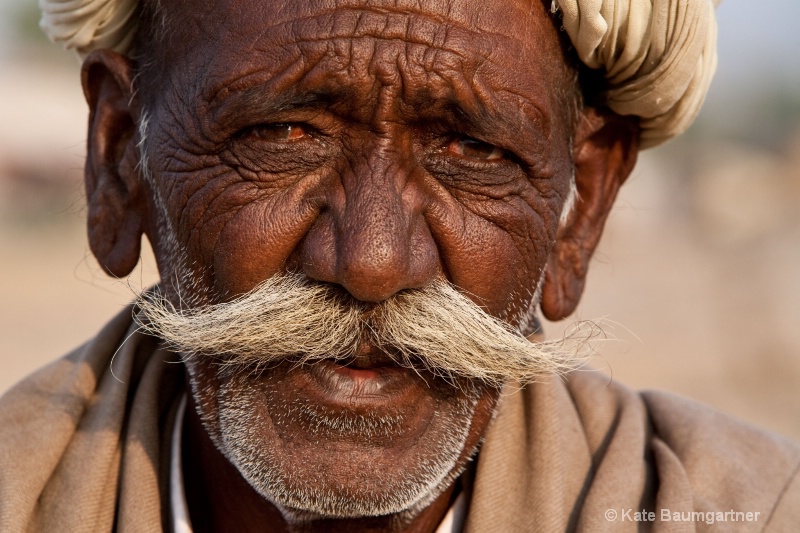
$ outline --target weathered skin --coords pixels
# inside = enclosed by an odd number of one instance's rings
[[[173,281],[178,264],[158,228],[157,192],[161,197],[195,285],[183,289],[196,305],[228,299],[287,269],[340,286],[362,302],[379,302],[402,290],[421,287],[443,275],[494,315],[519,321],[530,307],[536,284],[546,271],[541,306],[546,316],[558,319],[571,313],[580,297],[589,260],[617,190],[635,163],[638,128],[614,115],[587,109],[574,125],[565,108],[570,79],[556,29],[541,2],[531,0],[287,2],[282,6],[251,0],[205,2],[202,10],[188,0],[165,1],[166,37],[133,92],[135,63],[109,51],[94,52],[84,64],[84,87],[92,110],[87,180],[91,250],[111,274],[123,276],[135,266],[143,232],[154,246],[165,287],[177,302]],[[314,400],[332,413],[365,412],[399,416],[403,421],[389,438],[366,442],[354,436],[311,437],[307,427],[266,423],[252,429],[261,441],[285,450],[288,467],[300,483],[318,471],[343,488],[379,489],[381,475],[411,469],[443,431],[433,415],[447,415],[461,392],[435,379],[428,385],[409,371],[400,371],[403,394],[367,395],[357,385],[370,380],[381,354],[365,353],[362,366],[315,389],[307,372],[279,368],[251,378],[247,385],[262,402],[252,408],[269,421],[288,403]],[[291,510],[279,509],[252,489],[209,439],[219,439],[218,402],[223,379],[210,364],[194,363],[191,368],[194,409],[189,410],[184,456],[189,500],[196,531],[255,531],[270,523],[275,530],[433,531],[448,507],[452,486],[425,509],[399,517],[323,519],[297,524]],[[499,392],[485,387],[480,396],[455,470],[460,470],[486,430]],[[148,185],[138,165],[137,128],[146,110],[149,120],[146,147],[155,190]],[[558,225],[574,171],[580,200],[565,226]]]

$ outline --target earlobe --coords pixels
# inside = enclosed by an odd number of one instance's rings
[[[610,111],[587,108],[584,112],[580,125],[576,128],[574,158],[575,181],[577,197],[573,210],[566,222],[560,229],[546,268],[542,293],[541,308],[544,316],[550,320],[561,320],[574,312],[584,289],[589,262],[599,242],[606,219],[620,187],[633,169],[638,155],[639,137],[638,124],[634,118],[620,116]]]
[[[145,207],[144,187],[137,168],[138,156],[135,141],[135,120],[131,107],[133,64],[130,60],[109,50],[100,50],[89,55],[83,63],[82,78],[84,93],[90,108],[85,184],[88,208],[88,233],[91,250],[102,267],[111,275],[121,277],[130,273],[138,262],[144,225]]]

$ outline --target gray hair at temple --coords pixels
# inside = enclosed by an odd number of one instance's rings
[[[589,68],[602,73],[606,83],[595,101],[622,115],[640,117],[641,149],[655,146],[684,132],[697,116],[707,93],[716,65],[716,26],[714,7],[722,0],[551,0],[551,13],[561,16],[561,22],[581,62]],[[39,0],[42,11],[41,27],[52,39],[84,57],[95,49],[109,48],[126,55],[134,41],[140,16],[139,0]]]

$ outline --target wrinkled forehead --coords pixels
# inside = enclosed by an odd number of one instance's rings
[[[398,75],[419,85],[433,87],[432,77],[441,72],[458,72],[461,77],[471,80],[479,72],[496,85],[533,93],[547,91],[566,69],[557,32],[541,0],[459,0],[455,1],[409,0],[324,0],[281,2],[266,2],[258,0],[213,0],[198,7],[196,0],[160,0],[158,16],[148,23],[165,28],[147,33],[162,36],[144,45],[161,76],[157,84],[177,86],[199,98],[212,99],[221,91],[236,90],[236,82],[251,83],[253,75],[268,78],[284,76],[288,86],[296,84],[292,70],[312,71],[317,63],[322,76],[341,75],[345,79],[355,71],[369,70],[378,83],[391,84]]]
[[[157,2],[163,18],[180,37],[170,44],[193,47],[208,41],[228,43],[265,42],[276,38],[278,42],[302,39],[324,39],[351,36],[370,36],[387,39],[416,40],[435,45],[450,39],[456,41],[463,39],[473,40],[478,47],[486,46],[493,40],[509,37],[503,44],[508,45],[519,39],[530,41],[542,38],[541,32],[546,29],[554,31],[541,0],[311,0],[283,2],[267,2],[256,0],[211,0],[198,5],[197,0],[152,0]]]

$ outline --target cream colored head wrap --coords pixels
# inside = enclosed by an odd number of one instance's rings
[[[716,65],[716,44],[717,30],[713,6],[721,1],[701,0],[555,0],[554,4],[561,8],[563,24],[582,62],[592,69],[602,69],[609,87],[604,96],[604,103],[618,114],[640,116],[642,129],[641,148],[652,147],[684,132],[698,114],[710,84]]]
[[[136,29],[137,20],[134,16],[139,0],[39,0],[39,5],[42,11],[40,26],[54,42],[62,43],[66,49],[74,49],[82,59],[95,49],[109,48],[124,54],[131,45]]]
[[[713,8],[719,0],[553,0],[553,8],[561,8],[564,27],[580,58],[589,68],[603,70],[608,83],[608,89],[604,94],[606,105],[621,115],[640,116],[642,129],[641,144],[643,148],[655,146],[685,131],[697,115],[707,92],[716,64],[716,25]],[[39,0],[43,15],[40,24],[51,39],[77,51],[81,58],[97,48],[110,48],[122,53],[129,50],[138,21],[134,15],[139,0]]]

